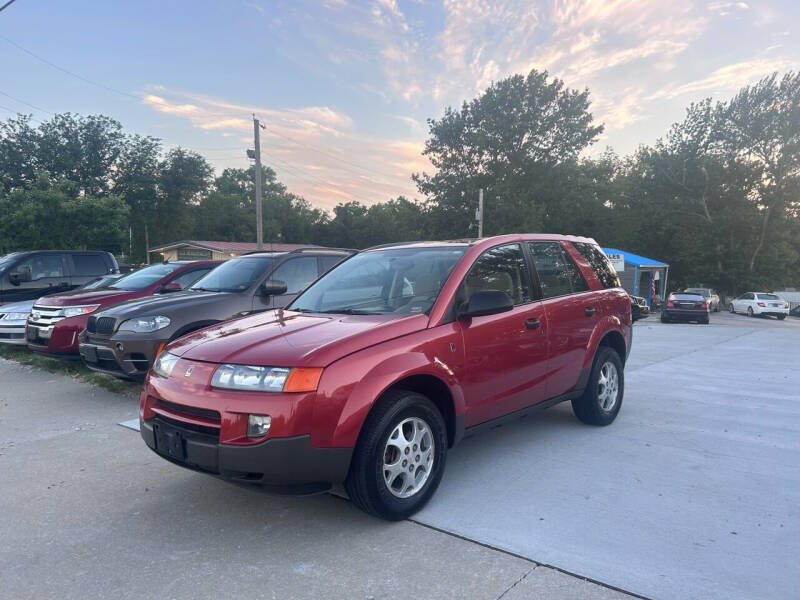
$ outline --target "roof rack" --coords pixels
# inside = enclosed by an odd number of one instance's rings
[[[476,238],[462,238],[464,239],[441,240],[421,240],[398,242],[382,244],[369,247],[363,250],[369,250],[389,248],[417,244],[439,244],[456,243],[473,245],[479,240]]]
[[[300,254],[306,252],[322,252],[345,253],[354,254],[360,251],[356,249],[321,247],[315,247],[312,246],[308,247],[296,248],[292,250],[270,250],[266,248],[259,250],[248,251],[239,255],[242,256],[265,253],[272,254]]]
[[[301,253],[306,252],[338,252],[349,253],[354,254],[360,251],[356,249],[344,248],[318,247],[302,247],[304,248],[299,248],[289,251],[289,254]]]

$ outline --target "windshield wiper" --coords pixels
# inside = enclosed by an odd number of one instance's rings
[[[343,308],[332,309],[321,311],[315,311],[324,314],[335,314],[358,315],[369,315],[380,314],[375,312],[356,309],[351,307],[341,307]]]
[[[192,287],[189,289],[196,291],[218,292],[221,290],[217,288],[210,288],[196,287]]]

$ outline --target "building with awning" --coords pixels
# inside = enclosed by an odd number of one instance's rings
[[[603,247],[603,251],[608,257],[617,271],[623,288],[632,295],[644,297],[647,301],[648,305],[652,305],[651,290],[655,288],[655,294],[663,302],[666,298],[669,264],[619,249]]]
[[[150,248],[150,254],[160,254],[159,260],[225,260],[237,256],[257,251],[257,244],[253,242],[234,242],[190,240],[179,241]],[[317,247],[313,244],[293,244],[264,242],[262,251],[269,252],[286,252],[300,248]]]

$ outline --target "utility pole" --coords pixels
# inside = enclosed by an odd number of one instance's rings
[[[150,266],[150,260],[149,239],[149,235],[147,223],[145,221],[145,235],[146,257],[146,264]]]
[[[482,238],[483,236],[484,205],[484,192],[483,188],[480,188],[479,193],[478,209],[476,211],[476,219],[478,223],[478,238]]]
[[[257,230],[257,250],[263,250],[263,233],[262,210],[262,179],[260,145],[260,124],[258,119],[253,114],[254,130],[254,147],[255,169],[255,183]]]

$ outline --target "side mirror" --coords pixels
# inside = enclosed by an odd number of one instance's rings
[[[161,293],[171,293],[176,292],[183,291],[182,287],[179,283],[175,282],[171,282],[164,285],[161,289]]]
[[[286,282],[278,280],[266,280],[261,286],[260,291],[263,296],[269,296],[282,295],[286,293],[288,288]]]
[[[9,281],[14,285],[18,285],[23,282],[28,282],[32,280],[32,275],[31,268],[26,266],[27,267],[22,267],[10,273],[9,274]]]
[[[462,303],[458,308],[458,318],[468,318],[507,312],[513,309],[513,301],[506,292],[500,291],[489,290],[474,292],[467,302]]]

